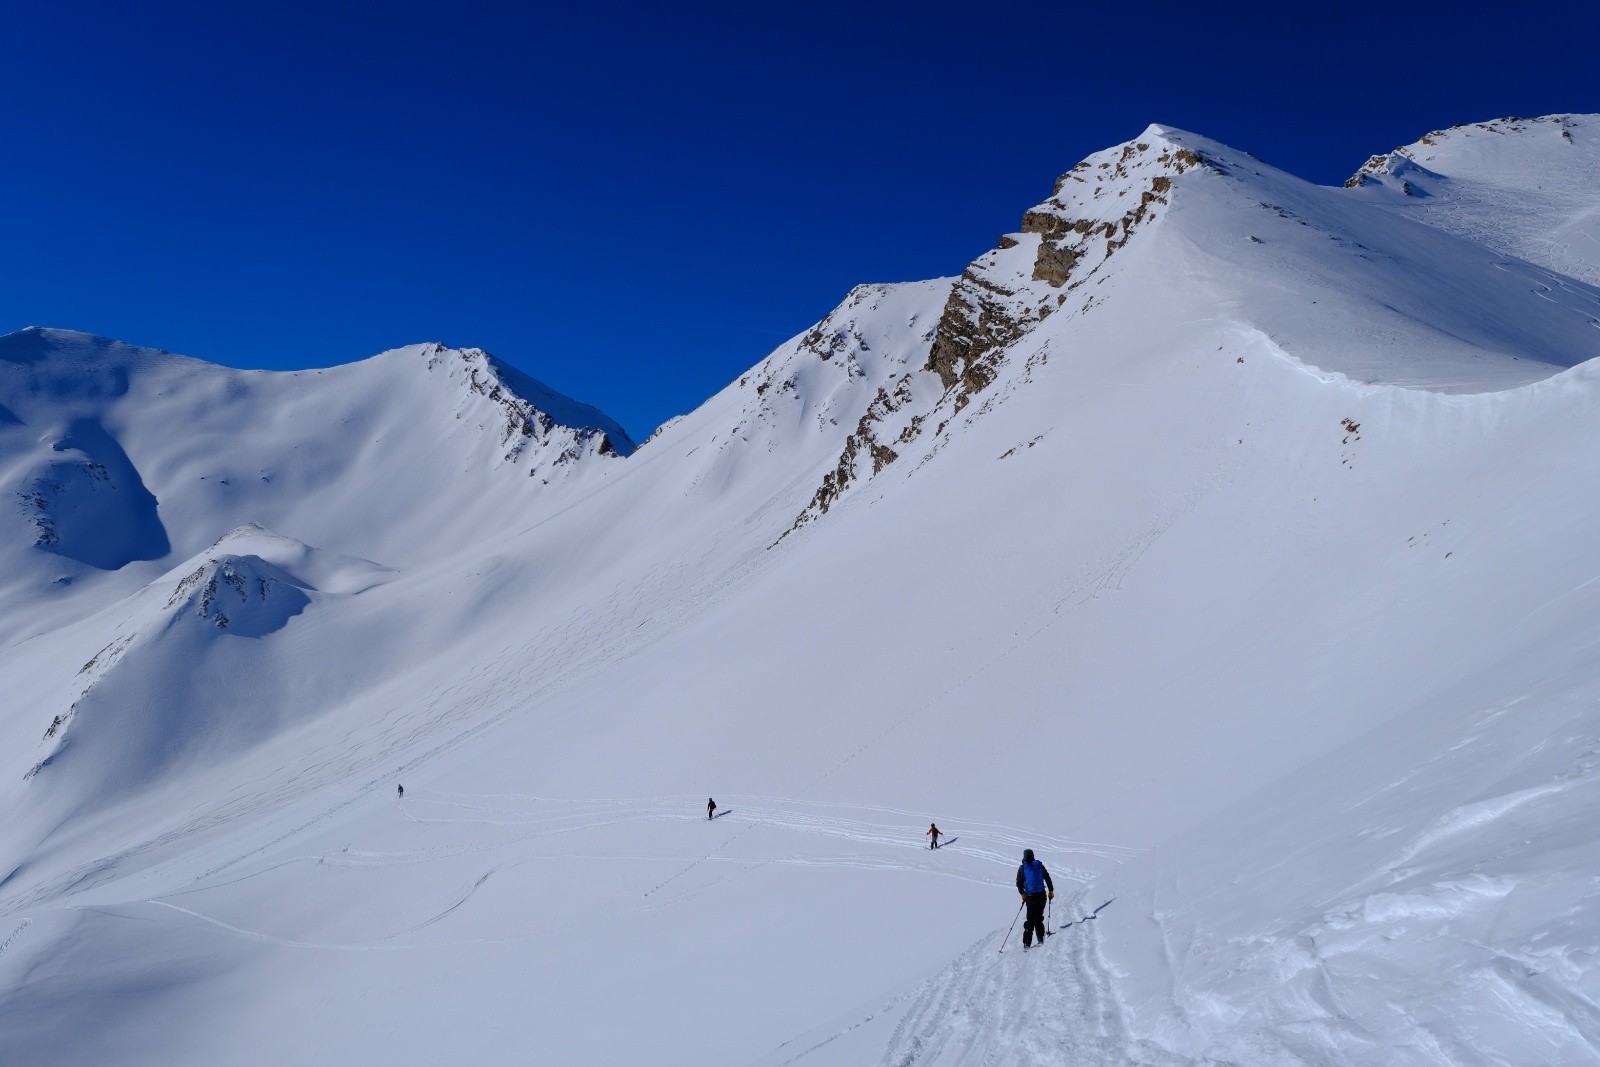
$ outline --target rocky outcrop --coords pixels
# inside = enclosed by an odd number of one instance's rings
[[[842,447],[837,463],[827,473],[791,530],[827,512],[850,485],[880,473],[913,448],[928,426],[935,437],[980,394],[996,383],[1011,348],[1057,310],[1170,201],[1177,177],[1194,168],[1222,169],[1195,150],[1164,139],[1154,127],[1148,137],[1090,157],[1059,178],[1050,199],[1024,212],[1018,232],[1001,236],[996,247],[968,264],[952,287],[934,329],[920,374],[907,374],[880,388]],[[847,358],[855,340],[832,325],[829,319],[805,335],[803,346],[824,360]],[[918,388],[924,375],[937,383],[935,389]]]
[[[480,398],[494,407],[504,463],[540,466],[540,458],[558,468],[588,455],[622,459],[637,448],[622,427],[593,408],[568,399],[478,348],[450,349],[441,344],[429,344],[421,349],[428,369],[460,380],[469,396]],[[533,451],[544,454],[535,458]]]
[[[825,514],[834,500],[858,477],[863,467],[870,467],[869,477],[880,473],[885,467],[899,458],[899,453],[879,436],[885,431],[887,418],[907,406],[914,396],[909,375],[903,375],[891,387],[881,387],[845,443],[836,467],[828,472],[795,525],[799,526],[812,517]],[[896,440],[901,443],[908,439],[903,430]]]
[[[305,593],[286,575],[258,556],[225,556],[205,563],[181,579],[166,603],[167,608],[175,608],[186,600],[192,604],[194,613],[221,630],[228,630],[238,619],[249,618],[252,632],[269,632],[278,628],[291,616],[300,612],[309,601]]]
[[[1428,196],[1417,184],[1419,179],[1436,179],[1441,177],[1412,160],[1406,148],[1400,147],[1390,153],[1372,156],[1353,176],[1344,183],[1345,188],[1356,188],[1388,183],[1396,186],[1406,196],[1414,198]]]
[[[1052,197],[1024,213],[1018,234],[1003,236],[997,247],[968,266],[953,289],[935,333],[926,369],[938,375],[958,412],[994,380],[1001,353],[1055,311],[1065,301],[1065,292],[1078,287],[1127,242],[1138,228],[1168,202],[1174,178],[1193,167],[1212,166],[1198,152],[1152,137],[1089,157],[1057,180]]]

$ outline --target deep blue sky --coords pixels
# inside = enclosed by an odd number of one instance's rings
[[[1338,183],[1369,156],[1439,127],[1508,114],[1600,110],[1600,3],[1495,6],[1363,4],[834,4],[644,5],[166,4],[11,3],[0,17],[0,131],[6,151],[0,170],[0,333],[32,324],[82,329],[243,367],[320,367],[424,339],[487,348],[558,389],[609,411],[641,439],[659,420],[692,408],[783,340],[825,314],[853,284],[953,274],[1050,191],[1053,178],[1086,154],[1134,136],[1152,120],[1202,132],[1318,182]]]

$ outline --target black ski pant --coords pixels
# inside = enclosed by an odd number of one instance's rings
[[[1029,945],[1034,935],[1041,945],[1045,939],[1045,925],[1044,918],[1047,901],[1047,896],[1044,892],[1025,895],[1026,913],[1022,936],[1024,946]]]

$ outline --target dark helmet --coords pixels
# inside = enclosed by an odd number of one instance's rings
[[[1023,862],[1032,862],[1034,859],[1034,854],[1032,849],[1025,849],[1023,855]]]

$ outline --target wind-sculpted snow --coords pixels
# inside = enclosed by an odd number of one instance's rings
[[[1318,188],[1210,139],[1159,125],[1069,171],[1017,229],[948,280],[856,287],[839,307],[639,448],[594,409],[551,397],[481,351],[422,344],[321,373],[245,373],[55,330],[0,338],[0,486],[16,494],[62,462],[89,472],[45,502],[12,494],[0,533],[0,1062],[75,1063],[1249,1064],[1576,1063],[1600,1059],[1600,862],[1591,846],[1600,778],[1600,582],[1596,581],[1600,300],[1578,237],[1555,232],[1597,206],[1584,115],[1447,130],[1369,167],[1353,188]],[[1054,872],[1056,934],[1024,955],[1014,930],[1016,862],[1027,847]]]

